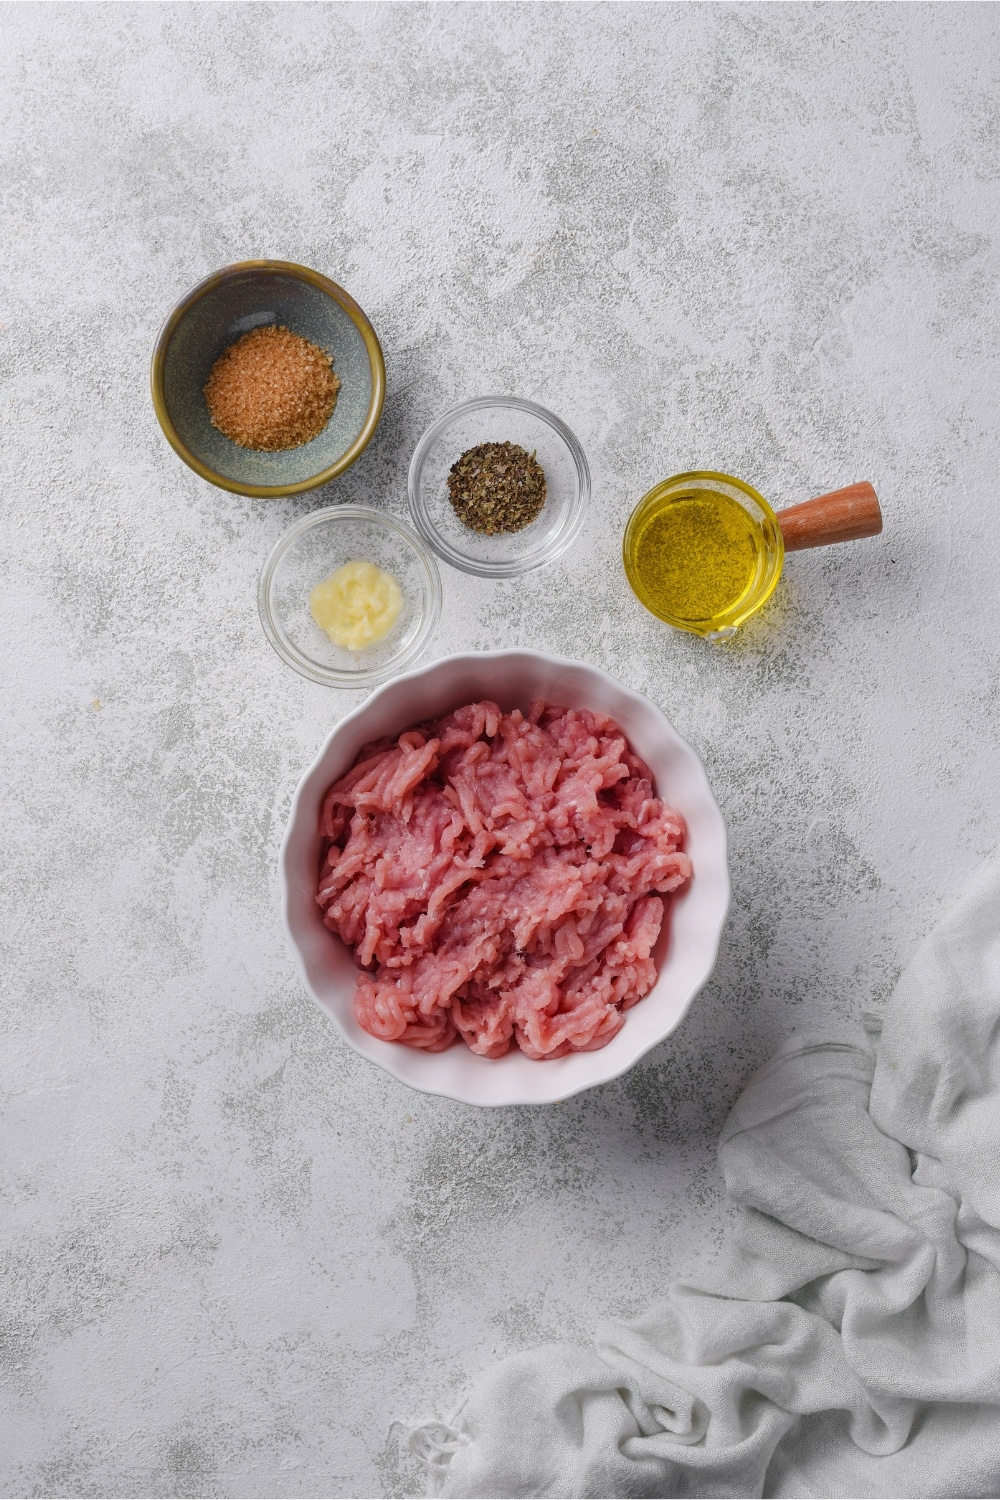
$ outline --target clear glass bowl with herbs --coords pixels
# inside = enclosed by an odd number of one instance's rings
[[[408,481],[409,510],[416,530],[444,561],[471,574],[496,578],[516,576],[554,560],[567,550],[580,530],[590,493],[590,476],[586,458],[577,438],[558,417],[535,403],[515,397],[480,397],[453,409],[430,427],[418,444],[411,462]],[[538,476],[539,467],[544,478],[543,493]]]

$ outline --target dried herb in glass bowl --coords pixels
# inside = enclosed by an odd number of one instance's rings
[[[536,519],[546,500],[545,474],[534,453],[529,453],[520,445],[509,442],[487,442],[468,449],[451,468],[447,480],[452,508],[466,527],[483,535],[519,532]]]

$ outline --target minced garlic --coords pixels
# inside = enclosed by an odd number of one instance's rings
[[[333,644],[352,650],[360,650],[384,639],[397,621],[403,605],[403,596],[398,583],[391,574],[364,560],[356,559],[346,563],[313,588],[309,596],[310,611],[316,624],[328,634]]]

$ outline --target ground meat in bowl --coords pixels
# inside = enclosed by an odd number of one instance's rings
[[[650,773],[613,720],[601,714],[534,703],[526,716],[485,700],[365,747],[351,770],[327,791],[321,813],[322,854],[317,898],[327,926],[349,944],[361,968],[354,1007],[359,1024],[376,1037],[438,1052],[460,1037],[474,1052],[497,1059],[515,1045],[533,1059],[549,1059],[604,1046],[622,1026],[625,1011],[646,995],[657,977],[651,953],[662,927],[665,897],[691,878],[681,816],[654,795]]]

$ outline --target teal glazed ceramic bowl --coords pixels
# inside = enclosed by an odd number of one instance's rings
[[[151,367],[152,400],[163,432],[179,456],[199,475],[222,489],[263,498],[291,495],[321,486],[345,471],[359,457],[377,428],[385,397],[385,366],[379,341],[365,313],[340,286],[314,270],[287,261],[246,261],[217,271],[193,288],[170,314],[157,340]],[[202,390],[213,365],[222,352],[250,329],[272,323],[282,325],[329,351],[341,386],[333,414],[320,435],[299,447],[276,452],[249,450],[231,441],[212,425]]]

